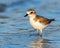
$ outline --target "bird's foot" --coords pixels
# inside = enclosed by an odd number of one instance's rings
[[[40,34],[40,37],[42,37],[42,34]]]
[[[41,37],[42,37],[42,34],[38,33],[37,35]]]

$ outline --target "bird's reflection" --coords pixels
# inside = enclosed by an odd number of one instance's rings
[[[50,48],[51,46],[50,47],[50,42],[49,41],[51,40],[45,39],[44,39],[40,37],[41,38],[38,38],[30,43],[29,47],[32,48]]]

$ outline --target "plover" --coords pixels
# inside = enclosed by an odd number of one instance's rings
[[[48,19],[42,16],[37,15],[35,10],[33,9],[29,9],[28,8],[27,13],[24,17],[29,16],[29,19],[30,23],[34,29],[40,30],[39,34],[40,32],[40,36],[42,36],[42,30],[48,26],[51,22],[55,20],[56,19]]]

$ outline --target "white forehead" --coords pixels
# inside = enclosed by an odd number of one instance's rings
[[[29,10],[28,9],[27,14],[30,14],[32,12],[36,12],[33,10]]]
[[[27,11],[27,14],[29,14],[33,11]]]

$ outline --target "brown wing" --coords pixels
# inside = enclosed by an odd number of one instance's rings
[[[45,24],[45,25],[50,23],[49,19],[46,18],[42,16],[36,16],[39,18],[39,22]]]
[[[44,25],[50,24],[51,21],[48,19],[42,16],[38,16],[38,15],[33,19],[35,22],[38,21],[41,23],[46,24]]]

